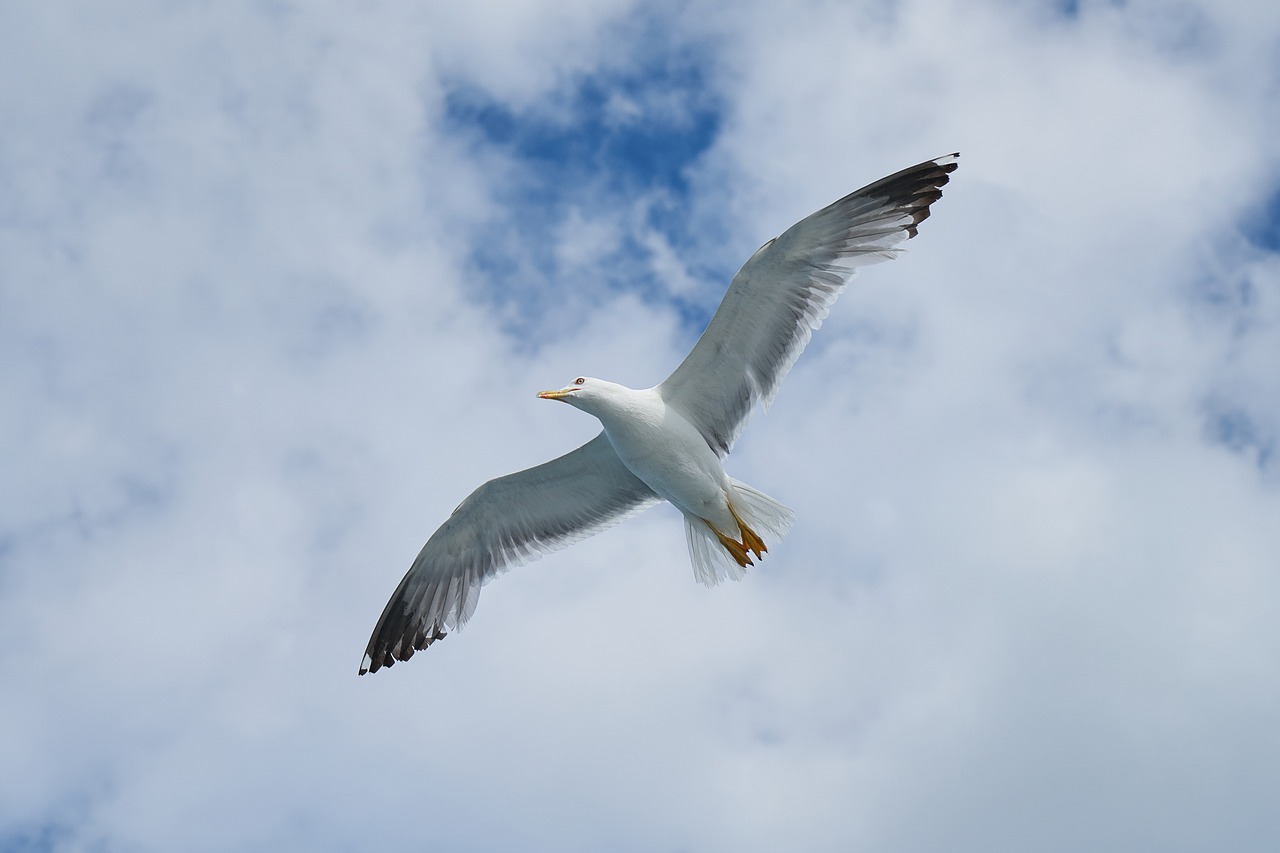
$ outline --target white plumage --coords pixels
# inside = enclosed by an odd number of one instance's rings
[[[718,310],[690,354],[662,384],[640,391],[585,376],[561,390],[542,392],[539,397],[562,400],[599,418],[604,432],[581,447],[545,464],[487,482],[470,495],[429,539],[383,611],[362,660],[361,674],[404,660],[465,623],[475,608],[481,586],[500,572],[604,530],[665,499],[682,511],[696,579],[708,585],[739,576],[768,550],[763,533],[775,542],[787,535],[793,513],[772,498],[727,476],[723,463],[757,402],[768,407],[785,375],[859,267],[894,257],[926,217],[957,164],[958,153],[916,165],[869,185],[812,214],[760,248],[734,277]]]

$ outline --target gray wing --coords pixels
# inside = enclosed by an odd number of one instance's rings
[[[658,388],[664,399],[688,417],[722,458],[729,452],[758,400],[767,408],[783,378],[828,314],[830,307],[861,266],[891,259],[902,250],[894,247],[915,235],[957,165],[958,153],[911,167],[856,191],[808,217],[759,249],[734,277],[721,304],[697,344],[678,368]]]
[[[621,462],[603,432],[579,448],[547,463],[490,481],[476,489],[431,536],[387,604],[373,632],[359,672],[374,672],[410,656],[464,624],[476,607],[481,586],[501,572],[603,531],[661,500]]]

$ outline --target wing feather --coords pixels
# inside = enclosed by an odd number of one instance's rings
[[[475,609],[482,585],[504,571],[607,529],[658,502],[659,498],[622,463],[603,432],[579,448],[547,463],[490,481],[475,490],[426,543],[387,604],[373,632],[360,668],[360,675],[406,659],[465,623]]]
[[[958,153],[914,166],[875,182],[814,213],[759,249],[734,277],[721,304],[691,353],[658,388],[664,399],[687,416],[722,457],[730,451],[757,401],[767,408],[784,377],[830,311],[831,306],[861,266],[890,259],[901,253],[898,244],[914,236],[957,165]]]

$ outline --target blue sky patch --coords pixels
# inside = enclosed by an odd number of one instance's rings
[[[23,828],[9,831],[0,836],[0,849],[8,853],[42,853],[58,849],[74,834],[69,828],[53,824],[49,824],[29,829]]]
[[[541,171],[526,189],[529,203],[545,205],[556,201],[583,184],[597,184],[610,191],[625,192],[658,185],[679,192],[687,189],[686,168],[710,146],[720,125],[719,107],[707,92],[706,70],[692,57],[663,57],[658,62],[625,71],[604,71],[573,80],[567,89],[555,92],[548,102],[523,111],[501,102],[475,86],[461,86],[450,93],[445,100],[445,121],[459,130],[472,130],[482,143],[502,148]]]
[[[1256,247],[1271,252],[1280,252],[1280,187],[1276,187],[1262,202],[1254,214],[1248,217],[1241,226],[1241,231],[1248,241]]]
[[[1210,407],[1207,416],[1207,430],[1210,440],[1236,453],[1251,457],[1259,470],[1265,471],[1274,455],[1275,437],[1246,411],[1238,407],[1216,408]]]
[[[449,128],[506,157],[516,168],[496,193],[508,211],[503,221],[491,223],[471,261],[486,280],[487,297],[519,308],[510,315],[517,324],[537,321],[544,313],[539,307],[568,297],[594,302],[599,294],[626,289],[652,299],[666,293],[650,272],[649,249],[643,242],[643,231],[659,233],[678,252],[691,247],[688,207],[691,169],[714,142],[722,122],[722,106],[710,89],[707,62],[694,50],[673,48],[642,57],[631,66],[578,76],[531,107],[508,104],[475,86],[459,85],[446,97],[443,118]],[[589,263],[592,274],[568,275],[557,257],[559,234],[572,216],[587,224],[612,224],[617,238]]]

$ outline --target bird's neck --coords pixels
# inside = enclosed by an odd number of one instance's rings
[[[654,414],[655,404],[661,400],[652,389],[638,390],[615,384],[608,395],[602,395],[590,401],[590,409],[585,409],[598,418],[606,430],[615,429],[622,425],[651,419]]]

